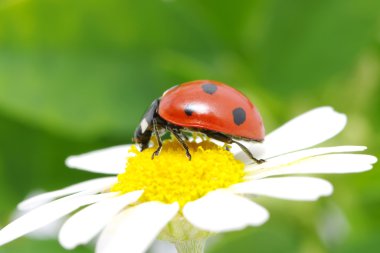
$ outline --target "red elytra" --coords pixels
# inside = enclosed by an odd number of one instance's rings
[[[169,89],[161,98],[158,113],[160,117],[172,124],[191,129],[201,129],[214,131],[229,135],[233,137],[248,140],[263,141],[265,136],[265,131],[261,115],[257,109],[245,95],[233,88],[220,82],[208,80],[199,80],[182,84]]]
[[[186,83],[172,88],[166,91],[161,97],[154,100],[137,127],[135,131],[133,140],[139,145],[142,151],[149,147],[149,143],[153,134],[156,136],[158,146],[152,155],[152,159],[160,154],[163,146],[163,142],[161,138],[162,133],[168,131],[177,139],[184,149],[189,160],[191,160],[191,155],[185,140],[189,139],[186,134],[188,130],[201,132],[211,138],[230,144],[237,144],[250,159],[257,163],[265,162],[264,160],[255,158],[249,149],[234,139],[240,139],[259,142],[264,140],[265,132],[262,120],[258,111],[248,98],[238,91],[227,85],[219,82],[207,80],[200,80]]]

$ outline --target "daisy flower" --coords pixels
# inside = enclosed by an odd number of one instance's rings
[[[294,174],[352,173],[370,170],[377,159],[370,155],[351,153],[366,150],[365,146],[341,146],[310,148],[338,134],[346,125],[346,116],[336,112],[331,107],[322,107],[310,111],[292,120],[266,136],[264,143],[245,143],[256,157],[267,161],[261,164],[253,164],[239,149],[229,151],[224,147],[209,141],[198,142],[194,141],[188,143],[193,158],[190,162],[183,153],[182,147],[175,141],[166,141],[160,155],[152,161],[151,157],[154,147],[139,152],[134,145],[122,145],[71,157],[65,161],[68,167],[112,175],[83,182],[55,191],[44,193],[21,202],[17,208],[28,212],[0,230],[0,246],[72,213],[59,230],[59,241],[64,248],[71,249],[96,239],[96,253],[145,252],[156,238],[174,243],[179,252],[203,252],[205,241],[211,234],[242,229],[248,226],[260,226],[268,220],[269,214],[265,208],[253,201],[256,196],[265,196],[283,199],[303,201],[313,201],[332,194],[333,188],[329,182],[323,179],[306,176],[290,176]]]

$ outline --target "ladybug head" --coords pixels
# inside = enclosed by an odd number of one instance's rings
[[[142,130],[141,126],[139,126],[138,126],[135,131],[134,136],[132,139],[132,141],[138,145],[140,147],[141,151],[147,148],[152,134],[152,132],[151,130],[147,130],[143,133],[142,134]],[[139,124],[141,125],[141,123]]]
[[[159,99],[155,99],[142,118],[134,133],[134,137],[133,137],[132,141],[139,145],[141,149],[141,151],[147,148],[152,135],[153,127],[153,121],[157,116],[157,110],[159,103]]]

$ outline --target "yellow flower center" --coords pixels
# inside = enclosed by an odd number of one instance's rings
[[[200,143],[191,142],[187,143],[192,157],[190,162],[186,156],[184,150],[176,140],[168,140],[164,142],[162,152],[152,160],[151,157],[156,147],[149,148],[140,153],[134,145],[130,151],[136,156],[129,158],[125,173],[118,175],[118,181],[111,190],[124,193],[131,192],[137,190],[144,190],[144,193],[140,200],[143,201],[160,201],[166,203],[178,202],[183,207],[187,202],[195,200],[216,189],[224,188],[243,181],[244,171],[244,164],[234,158],[233,154],[225,149],[207,140]]]

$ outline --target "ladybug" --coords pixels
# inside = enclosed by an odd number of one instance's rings
[[[265,132],[263,122],[259,112],[246,96],[235,89],[227,85],[220,82],[207,80],[198,80],[185,83],[175,86],[164,92],[163,96],[154,100],[142,119],[135,131],[133,141],[140,146],[141,151],[147,148],[153,133],[155,134],[158,142],[158,147],[152,155],[152,159],[159,154],[162,148],[162,144],[161,135],[168,130],[178,140],[183,147],[189,160],[191,160],[191,155],[185,141],[188,138],[185,132],[192,131],[200,132],[211,138],[230,144],[235,143],[253,160],[257,163],[261,163],[265,161],[256,159],[247,148],[236,140],[240,140],[260,142],[264,140]]]

